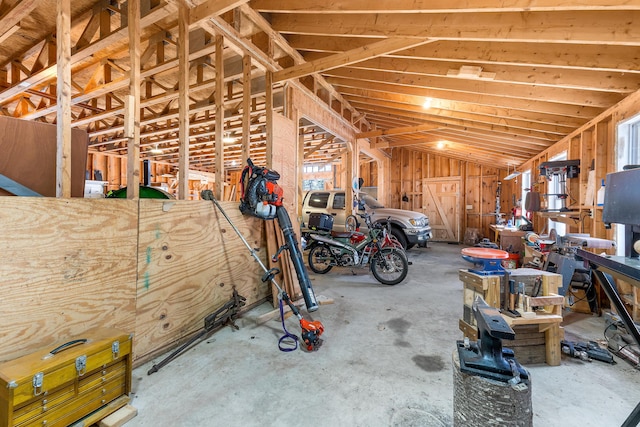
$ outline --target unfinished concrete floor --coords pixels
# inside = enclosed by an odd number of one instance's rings
[[[236,332],[227,326],[150,376],[146,376],[152,362],[133,370],[133,404],[138,410],[138,416],[127,423],[128,427],[149,426],[450,426],[453,422],[453,399],[452,356],[456,340],[463,339],[457,325],[462,313],[462,289],[457,269],[471,267],[459,256],[462,246],[432,243],[429,248],[416,248],[408,252],[411,264],[408,279],[396,286],[382,286],[365,270],[334,269],[327,275],[310,274],[316,294],[335,299],[335,304],[321,306],[312,317],[324,323],[324,345],[317,352],[309,353],[299,350],[285,354],[278,350],[277,342],[282,333],[279,320],[256,327],[254,318],[273,309],[267,302],[244,315],[237,323],[241,328]],[[596,361],[589,363],[563,356],[561,366],[528,365],[532,381],[533,418],[535,426],[620,426],[640,399],[640,373],[619,358],[615,366]],[[565,312],[565,332],[568,339],[602,339],[605,323],[601,317]],[[285,322],[290,332],[299,333],[296,318],[290,318]]]

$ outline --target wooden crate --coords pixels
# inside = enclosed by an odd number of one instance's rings
[[[459,278],[463,284],[463,320],[471,325],[475,325],[475,320],[471,310],[473,303],[478,296],[482,297],[490,306],[500,308],[500,282],[502,276],[492,275],[481,275],[472,273],[465,269],[459,270]]]
[[[67,426],[91,414],[92,419],[97,421],[130,402],[128,395],[131,389],[131,359],[132,339],[131,335],[115,329],[100,328],[87,331],[84,335],[75,338],[10,361],[0,365],[0,427],[11,427],[40,425],[53,426]]]
[[[516,285],[520,282],[525,284],[525,295],[531,295],[535,280],[539,275],[542,279],[542,284],[539,296],[547,296],[553,294],[557,294],[558,289],[562,287],[562,275],[546,271],[529,268],[519,268],[519,269],[508,270],[510,278],[516,281]]]

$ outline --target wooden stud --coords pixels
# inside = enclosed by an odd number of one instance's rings
[[[127,7],[128,30],[130,50],[129,93],[125,100],[125,135],[127,139],[127,199],[139,199],[140,172],[140,97],[141,93],[140,84],[140,0],[128,0]]]
[[[189,8],[184,4],[180,2],[179,9],[179,27],[178,46],[179,68],[179,143],[178,176],[179,180],[178,189],[178,198],[186,201],[189,197],[189,191],[188,182],[190,158],[189,153],[189,55]]]
[[[70,0],[58,0],[57,5],[56,31],[57,39],[57,134],[56,177],[56,197],[71,197],[71,36],[70,32],[71,18]]]
[[[250,135],[251,91],[251,56],[245,54],[243,57],[243,80],[242,119],[242,162],[241,166],[244,167],[247,163],[247,161],[250,157]]]
[[[223,58],[224,42],[224,38],[220,35],[215,35],[215,68],[216,72],[215,79],[215,106],[216,110],[215,115],[215,194],[217,199],[222,200],[225,173],[224,172],[224,145],[223,141],[224,111],[224,62]]]

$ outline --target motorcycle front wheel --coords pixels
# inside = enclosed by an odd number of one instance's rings
[[[398,250],[393,248],[384,248],[375,255],[371,261],[371,271],[374,277],[381,283],[387,285],[395,285],[403,281],[406,277],[408,273],[408,262],[406,256]]]
[[[324,274],[329,272],[332,268],[332,264],[333,257],[331,253],[330,248],[324,245],[314,245],[310,250],[308,256],[308,263],[311,270],[315,273],[320,274]]]

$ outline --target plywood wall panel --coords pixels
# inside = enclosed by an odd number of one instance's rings
[[[208,201],[178,201],[140,200],[140,228],[138,260],[137,309],[135,352],[136,359],[144,357],[160,349],[168,347],[202,327],[204,317],[214,311],[230,298],[234,286],[241,295],[247,298],[247,305],[265,298],[268,292],[267,288],[260,280],[263,272],[221,213]],[[241,215],[236,202],[221,202],[225,211],[252,247],[259,248],[264,246],[263,221]],[[264,263],[266,251],[258,251]]]
[[[28,121],[6,117],[0,117],[0,169],[0,173],[44,196],[56,197],[56,166],[57,134],[56,125]],[[79,129],[72,129],[71,154],[71,196],[76,197],[83,197],[84,191],[85,170],[87,161],[87,133]]]
[[[2,341],[0,348],[0,360],[8,360],[52,344],[66,337],[76,338],[86,330],[95,326],[117,327],[133,332],[135,321],[135,297],[137,234],[137,202],[127,200],[34,198],[28,197],[0,197],[0,252],[3,258],[0,268],[1,285],[0,334]]]

